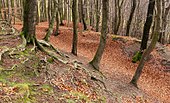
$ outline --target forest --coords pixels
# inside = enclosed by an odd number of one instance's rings
[[[170,103],[170,0],[0,0],[0,103]]]

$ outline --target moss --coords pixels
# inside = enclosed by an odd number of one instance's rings
[[[52,63],[54,62],[54,60],[51,56],[51,58],[49,58],[48,57],[47,62]]]
[[[23,30],[22,32],[21,30],[20,35],[23,36],[24,34]]]
[[[28,98],[30,94],[29,85],[28,83],[17,83],[19,84],[15,84],[13,87],[17,89],[18,91],[17,90],[18,93],[23,95]]]
[[[10,76],[13,76],[15,74],[11,71],[3,71],[4,69],[0,72],[0,82],[4,83],[8,83],[8,79],[12,77]]]
[[[112,35],[112,41],[117,41],[118,40],[124,42],[128,41],[127,40],[123,38],[116,35]]]
[[[5,69],[1,67],[0,67],[0,73]]]
[[[54,87],[49,86],[51,85],[45,84],[41,86],[41,89],[43,93],[48,94],[54,93],[53,88]]]
[[[21,97],[16,100],[14,100],[18,103],[20,102],[21,103],[35,103],[36,101],[34,97],[34,96],[38,94],[35,92],[34,93],[34,88],[33,88],[31,83],[19,83],[15,84],[14,82],[13,88],[14,87],[17,93],[21,95]]]
[[[136,62],[141,60],[142,54],[143,53],[139,51],[133,56],[132,61],[133,63],[137,63]]]
[[[113,41],[118,39],[119,38],[115,35],[112,35],[112,39]]]

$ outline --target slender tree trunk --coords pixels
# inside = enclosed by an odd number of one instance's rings
[[[93,11],[95,0],[90,0],[90,11],[89,9],[90,13],[89,12],[90,20],[90,27],[91,25],[93,30],[94,26],[94,9]]]
[[[101,0],[96,0],[96,32],[100,31],[99,30],[99,26],[100,18],[100,3],[99,5],[100,1]]]
[[[15,14],[17,13],[17,9],[16,0],[14,0],[14,20],[13,24],[15,25],[16,19],[16,15]]]
[[[63,26],[64,25],[63,20],[63,0],[59,0],[59,6],[58,10],[59,8],[60,20],[60,25]]]
[[[89,18],[89,7],[88,9],[89,5],[89,0],[84,0],[84,5],[85,9],[84,7],[85,18],[86,24],[89,25],[90,24],[89,21],[90,21]]]
[[[6,10],[2,10],[3,14],[3,19],[6,20],[7,20],[7,11]],[[3,6],[1,7],[6,8],[6,1],[4,0],[2,0],[2,4]]]
[[[129,36],[130,30],[131,25],[134,13],[135,13],[136,5],[136,0],[132,0],[132,4],[131,11],[129,18],[127,22],[126,32],[126,36]]]
[[[57,8],[56,15],[56,27],[55,36],[59,35],[59,27],[60,23],[59,18],[59,10],[57,6],[56,10]],[[58,3],[58,2],[57,1],[57,3]]]
[[[72,42],[73,40],[72,47],[72,52],[71,50],[72,54],[77,55],[77,47],[78,37],[78,33],[77,29],[78,23],[77,25],[78,21],[77,22],[78,18],[78,0],[73,0],[72,8],[72,12],[73,24],[73,38]]]
[[[67,18],[68,16],[67,25],[68,26],[69,26],[71,14],[70,16],[70,0],[68,0],[68,5],[67,9],[68,13],[67,11],[68,15]]]
[[[64,0],[64,20],[68,20],[67,13],[68,12],[67,9],[67,0]]]
[[[40,10],[40,0],[37,0],[38,4],[37,2],[37,26],[40,22],[40,18],[41,20],[40,15],[41,15]]]
[[[48,1],[44,0],[44,5],[45,11],[43,12],[45,12],[44,16],[45,14],[46,21],[48,21],[48,12],[47,14],[48,8],[47,2]]]
[[[48,0],[48,20],[50,26],[51,16],[51,0]]]
[[[87,25],[85,19],[85,15],[83,5],[83,0],[80,0],[81,8],[81,16],[82,14],[81,18],[83,23],[84,30],[87,30]]]
[[[8,0],[8,21],[11,25],[12,18],[11,13],[12,15],[11,10],[11,0]]]
[[[49,28],[46,35],[44,39],[45,41],[49,41],[49,38],[50,36],[53,32],[54,22],[56,18],[57,7],[56,6],[56,1],[54,0],[54,6],[52,18],[50,22]]]
[[[90,8],[89,9],[90,14],[89,12],[90,22],[90,26],[94,25],[93,24],[93,19],[92,18],[93,12],[92,11],[93,5],[92,0],[90,0],[89,3],[90,7],[89,5]]]
[[[156,5],[157,13],[155,19],[156,24],[155,25],[154,33],[151,43],[142,56],[142,58],[138,66],[134,76],[133,77],[130,83],[134,85],[136,88],[137,86],[137,82],[139,79],[143,69],[145,63],[147,58],[149,55],[153,50],[156,44],[157,43],[161,28],[160,26],[161,20],[161,15],[160,17],[161,13],[161,0],[154,0],[156,1]]]
[[[149,0],[149,3],[148,8],[146,21],[144,25],[143,34],[142,41],[140,49],[142,51],[146,49],[147,47],[147,43],[149,38],[149,34],[153,19],[153,16],[155,4],[155,0]]]
[[[161,33],[159,39],[159,43],[160,41],[163,45],[164,44],[168,43],[168,39],[166,35],[167,21],[168,17],[167,19],[168,15],[168,14],[170,10],[170,3],[167,7],[166,9],[165,6],[165,1],[162,1],[162,10],[163,8],[162,13],[162,28]]]
[[[90,63],[94,68],[94,69],[99,70],[99,64],[101,60],[104,50],[106,44],[106,40],[108,31],[108,15],[109,7],[108,9],[109,1],[110,0],[102,0],[103,7],[102,10],[102,28],[101,32],[100,41],[97,51],[93,59]]]
[[[78,0],[81,2],[78,2],[78,13],[79,17],[78,20],[79,18],[78,22],[82,23],[82,13],[81,6],[82,2],[81,4],[82,0]]]
[[[121,16],[121,12],[122,6],[124,2],[124,0],[120,1],[121,0],[115,0],[115,13],[114,26],[114,31],[113,29],[114,34],[118,35],[116,34],[118,33],[121,22],[122,17]]]

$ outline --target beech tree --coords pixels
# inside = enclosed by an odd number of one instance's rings
[[[35,31],[36,27],[35,29],[36,24],[37,10],[37,0],[25,0],[24,7],[24,17],[23,17],[24,19],[22,32],[22,36],[23,34],[25,38],[27,43],[35,43]]]
[[[63,0],[58,0],[59,4],[59,9],[58,7],[59,11],[60,21],[60,25],[63,26],[64,25],[63,21],[64,17],[63,10]]]
[[[121,14],[123,5],[124,1],[125,0],[115,0],[115,16],[113,24],[114,22],[113,26],[114,24],[113,32],[116,36],[117,34],[118,33],[121,22],[121,17],[122,19]]]
[[[75,55],[77,55],[77,47],[78,37],[78,33],[77,29],[78,23],[77,25],[78,21],[77,22],[78,18],[78,0],[73,0],[72,8],[72,12],[73,24],[73,34],[72,47],[72,51],[71,52]]]
[[[12,16],[11,9],[11,0],[6,1],[8,2],[8,19],[7,19],[10,24],[11,24],[12,17],[11,14]]]
[[[149,0],[149,3],[148,8],[146,21],[144,25],[143,34],[142,41],[140,49],[142,51],[146,49],[147,47],[147,45],[149,37],[150,30],[152,23],[153,19],[153,15],[155,4],[155,0]]]
[[[146,60],[151,52],[152,52],[156,44],[157,43],[161,28],[160,23],[161,25],[161,0],[155,0],[156,2],[156,9],[157,13],[156,11],[155,22],[155,27],[152,40],[150,45],[149,46],[144,52],[141,59],[136,71],[130,83],[136,87],[137,87],[137,81],[139,80],[139,76],[140,77],[145,64]]]
[[[57,12],[57,4],[56,0],[53,0],[54,4],[53,12],[51,20],[49,26],[48,30],[44,39],[45,41],[49,41],[49,38],[50,36],[53,32],[54,22],[58,13]]]
[[[132,0],[132,4],[131,11],[129,18],[127,22],[126,32],[126,36],[129,36],[130,29],[133,17],[136,7],[136,0]]]
[[[87,25],[85,19],[85,14],[83,6],[85,6],[83,4],[83,0],[79,0],[79,1],[81,5],[81,10],[80,8],[81,12],[81,16],[82,14],[81,18],[83,23],[83,26],[84,30],[87,30]]]
[[[56,30],[54,35],[56,36],[59,35],[59,24],[60,26],[59,15],[58,8],[55,9],[57,9],[56,14]]]
[[[108,31],[108,14],[109,8],[108,10],[109,0],[102,0],[102,7],[103,5],[102,12],[102,27],[101,31],[100,42],[96,53],[93,59],[89,64],[90,64],[95,68],[93,69],[99,70],[99,64],[101,60],[104,50],[106,44],[106,40]]]
[[[159,40],[160,43],[165,44],[170,43],[170,40],[169,42],[170,38],[169,40],[170,36],[168,39],[168,36],[167,31],[168,19],[168,15],[170,11],[170,4],[169,0],[163,0],[162,3],[162,20],[161,27],[161,31],[160,35]],[[167,8],[166,6],[167,4]]]
[[[101,1],[100,0],[96,0],[96,32],[100,31],[99,30],[99,26],[100,18],[100,13],[101,5]]]

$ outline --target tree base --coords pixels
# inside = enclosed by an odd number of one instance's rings
[[[64,26],[64,23],[60,23],[60,26]]]
[[[136,82],[132,80],[130,83],[132,85],[138,89],[137,83]]]
[[[99,67],[97,63],[95,63],[92,61],[88,63],[96,70],[99,71]]]

